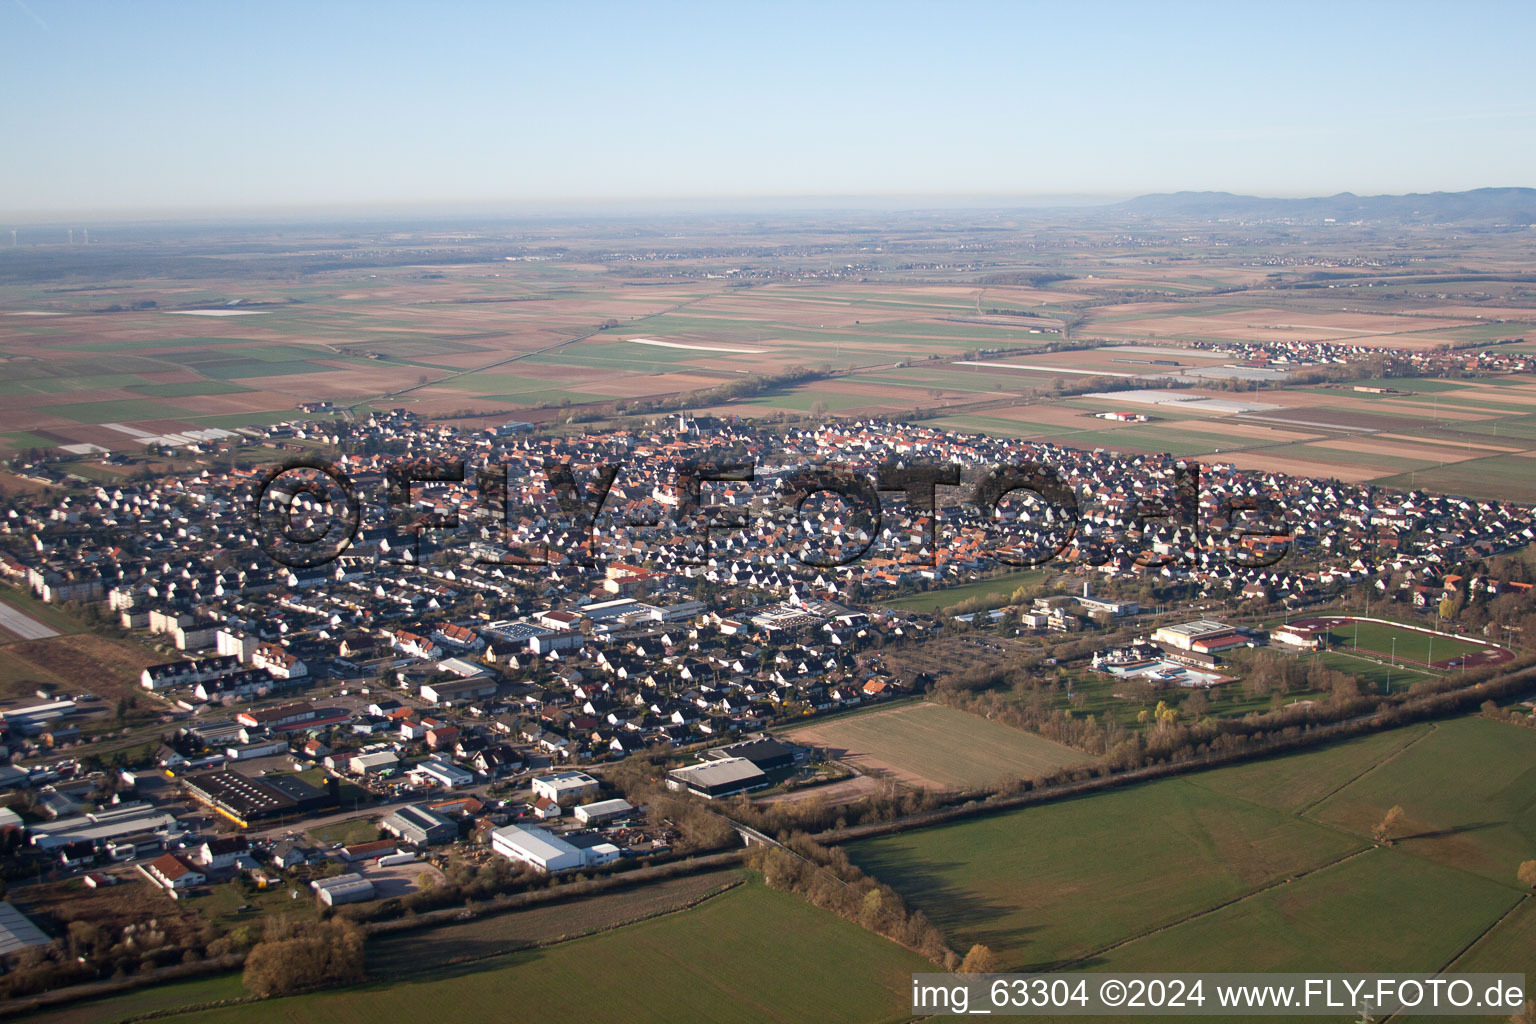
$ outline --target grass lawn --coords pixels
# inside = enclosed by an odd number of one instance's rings
[[[1377,663],[1345,651],[1334,650],[1321,653],[1317,655],[1327,667],[1353,676],[1359,680],[1362,690],[1383,692],[1389,684],[1394,692],[1398,692],[1405,685],[1410,685],[1433,677],[1429,673],[1410,668]]]
[[[998,954],[1004,970],[1054,963],[1138,934],[1364,848],[1367,843],[1336,830],[1180,778],[852,844],[847,852],[862,868],[893,887],[947,931],[952,947],[985,942]]]
[[[1041,583],[1047,575],[1042,568],[1012,572],[996,577],[939,588],[878,603],[889,607],[918,612],[934,612],[973,598],[997,599],[998,603],[1005,603],[1019,587],[1034,587]]]
[[[436,1017],[451,1006],[454,1017],[476,1020],[578,1019],[588,1024],[693,1021],[873,1022],[907,1020],[911,974],[934,966],[899,946],[788,895],[754,882],[731,890],[692,909],[541,949],[514,953],[401,980],[198,1012],[163,1020],[221,1024],[280,1020],[293,1024],[357,1024]]]
[[[305,833],[314,841],[326,843],[341,843],[345,845],[372,841],[380,838],[381,833],[377,825],[367,816],[345,820],[309,830]]]
[[[1019,729],[941,705],[923,702],[899,705],[876,712],[810,724],[786,734],[791,740],[828,747],[846,762],[863,771],[933,788],[962,788],[988,785],[1007,777],[1030,778],[1054,772],[1061,767],[1094,762],[1092,756]]]

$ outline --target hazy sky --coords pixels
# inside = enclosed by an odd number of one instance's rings
[[[1215,189],[1276,195],[1452,190],[1491,185],[1536,185],[1536,104],[1529,59],[1536,4],[1256,4],[754,5],[397,4],[65,2],[0,0],[0,211],[23,220],[106,210],[201,210],[500,201],[874,194],[1126,194],[1183,189]]]

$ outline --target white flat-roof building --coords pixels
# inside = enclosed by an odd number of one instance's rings
[[[1211,620],[1197,620],[1192,622],[1160,627],[1152,634],[1152,640],[1182,650],[1191,650],[1197,641],[1234,631],[1232,627],[1226,624]]]
[[[473,783],[474,777],[472,773],[451,763],[433,759],[427,759],[412,767],[408,774],[422,781],[434,782],[448,789],[452,789]]]
[[[531,785],[535,796],[544,796],[558,803],[569,803],[589,793],[595,793],[599,788],[598,780],[588,774],[577,771],[564,771],[533,779]]]
[[[528,864],[548,874],[583,867],[585,862],[582,851],[546,830],[515,825],[509,825],[492,831],[492,847],[494,851],[515,861]]]

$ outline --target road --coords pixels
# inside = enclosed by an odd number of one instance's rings
[[[0,627],[25,640],[43,639],[60,635],[59,631],[25,614],[7,603],[0,602]]]

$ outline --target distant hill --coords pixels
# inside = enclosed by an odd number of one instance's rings
[[[1208,219],[1323,221],[1332,218],[1342,224],[1352,221],[1387,221],[1403,223],[1475,223],[1517,225],[1536,225],[1536,188],[1484,188],[1469,191],[1398,195],[1360,196],[1350,193],[1311,198],[1266,198],[1219,192],[1182,192],[1144,195],[1103,209],[1138,216]]]

